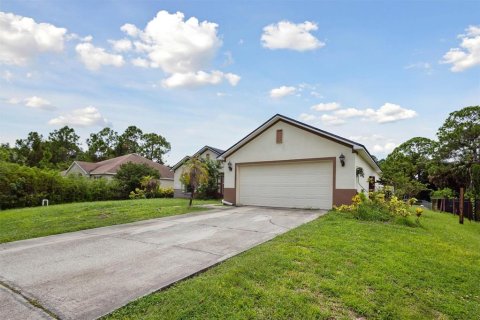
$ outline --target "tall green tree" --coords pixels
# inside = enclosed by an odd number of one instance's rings
[[[190,186],[191,193],[190,197],[189,206],[191,206],[193,201],[194,196],[197,189],[200,185],[208,182],[208,169],[204,162],[197,157],[193,157],[184,163],[184,168],[180,178],[180,181],[185,185]]]
[[[132,153],[140,153],[141,151],[142,138],[143,134],[142,130],[135,126],[130,126],[119,136],[117,145],[115,150],[116,156],[120,156]]]
[[[439,142],[438,157],[440,162],[448,163],[452,165],[457,172],[466,172],[466,181],[462,181],[466,187],[472,188],[472,166],[476,163],[480,163],[480,106],[469,106],[457,111],[451,112],[443,125],[438,130],[437,135]]]
[[[87,148],[87,155],[89,160],[95,162],[104,160],[115,157],[115,150],[118,144],[119,137],[117,132],[107,127],[99,131],[100,132],[90,134],[90,137],[86,140]]]
[[[115,177],[121,187],[123,194],[126,198],[131,191],[135,191],[136,188],[142,188],[142,178],[149,176],[152,178],[159,179],[160,177],[159,171],[145,164],[138,164],[129,162],[120,166]]]
[[[429,178],[428,171],[435,153],[438,146],[436,142],[430,139],[422,137],[415,137],[403,143],[393,150],[381,164],[382,172],[381,181],[385,184],[394,186],[396,194],[409,197],[418,196],[420,192],[428,189],[429,185]]]
[[[162,136],[158,134],[154,133],[148,133],[142,135],[142,141],[141,150],[140,154],[145,157],[149,159],[158,163],[163,164],[163,155],[169,151],[171,147],[170,143]]]
[[[79,144],[79,136],[76,134],[74,129],[67,126],[61,128],[50,133],[47,143],[48,143],[48,148],[51,154],[51,158],[50,162],[57,167],[63,169],[67,168],[69,165],[81,155],[81,150]]]
[[[33,167],[34,166],[39,166],[43,158],[46,147],[46,143],[44,140],[42,135],[36,132],[30,132],[26,139],[20,139],[16,140],[15,147],[18,158],[16,162],[22,164]]]

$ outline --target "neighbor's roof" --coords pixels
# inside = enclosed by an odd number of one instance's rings
[[[153,168],[158,170],[162,179],[173,179],[173,173],[170,168],[164,165],[160,164],[136,154],[129,154],[110,159],[95,163],[90,162],[78,161],[73,162],[79,166],[87,173],[94,175],[112,175],[116,174],[119,169],[121,165],[128,163],[145,164]]]
[[[276,114],[235,144],[219,156],[219,158],[224,159],[242,147],[261,133],[279,121],[283,121],[310,132],[312,132],[330,139],[347,146],[351,146],[353,150],[357,152],[374,168],[379,172],[381,171],[379,166],[368,151],[364,145],[328,132],[304,123],[285,116],[280,114]]]
[[[217,157],[223,153],[225,151],[223,150],[206,145],[196,152],[192,157],[195,157],[200,155],[207,150],[209,150],[213,152]],[[186,156],[183,158],[172,167],[173,172],[174,171],[183,164],[183,163],[191,158],[190,156]]]

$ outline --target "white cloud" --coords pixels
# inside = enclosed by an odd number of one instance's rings
[[[140,32],[140,31],[135,25],[127,23],[128,24],[124,24],[120,29],[128,35],[132,37],[137,37]]]
[[[303,23],[295,24],[288,21],[281,21],[278,23],[269,25],[263,28],[263,33],[261,37],[262,45],[267,48],[272,49],[289,49],[299,51],[303,51],[312,50],[323,47],[326,44],[320,41],[316,37],[311,34],[312,31],[316,31],[318,28],[316,24],[312,22],[306,21]]]
[[[149,67],[149,64],[148,60],[141,58],[135,58],[131,60],[131,62],[134,66],[138,67],[147,68]]]
[[[64,28],[60,28],[48,23],[38,23],[34,20],[30,18],[17,15],[10,13],[0,12],[0,63],[12,65],[25,65],[40,53],[47,52],[61,52],[64,48],[65,37],[67,30]]]
[[[443,57],[441,63],[448,64],[452,64],[450,70],[454,72],[459,72],[475,66],[480,64],[480,26],[469,26],[466,30],[467,33],[459,35],[458,38],[461,39],[460,48],[451,48]]]
[[[417,113],[413,110],[404,108],[398,105],[390,103],[386,103],[376,110],[370,108],[364,109],[348,108],[335,111],[334,114],[335,116],[343,119],[355,117],[360,117],[366,120],[373,121],[379,123],[386,123],[413,118],[417,116]]]
[[[329,103],[320,103],[315,105],[311,107],[312,110],[319,111],[330,111],[335,110],[340,108],[340,104],[336,102],[331,102]]]
[[[299,120],[301,121],[308,122],[312,122],[317,120],[318,118],[314,115],[305,113],[301,113],[299,116]]]
[[[131,41],[127,39],[121,39],[119,40],[109,40],[110,44],[111,44],[114,51],[119,52],[126,52],[131,50],[133,46]]]
[[[123,66],[125,62],[122,56],[115,54],[111,54],[105,51],[105,49],[97,47],[88,42],[84,42],[77,45],[75,49],[80,59],[87,68],[94,71],[99,69],[105,65],[109,65],[117,67]]]
[[[217,35],[218,24],[206,21],[200,22],[194,16],[185,21],[183,13],[179,12],[171,14],[166,11],[159,11],[154,19],[148,22],[144,30],[141,30],[135,26],[130,24],[123,25],[121,29],[130,36],[137,39],[134,43],[137,52],[145,54],[150,63],[150,67],[159,68],[168,73],[184,73],[195,72],[207,67],[215,55],[217,50],[223,44]]]
[[[26,106],[32,108],[36,109],[51,110],[55,109],[55,108],[51,103],[51,102],[43,98],[37,96],[33,96],[28,98],[27,97],[24,101]]]
[[[297,89],[295,87],[291,86],[280,86],[282,87],[275,88],[270,91],[270,97],[274,99],[279,99],[289,95],[291,95],[295,93]]]
[[[385,138],[381,135],[377,134],[371,134],[373,135],[366,136],[364,135],[350,136],[348,139],[359,142],[365,142],[378,141],[383,139]]]
[[[73,110],[71,113],[59,116],[59,117],[51,119],[49,122],[50,125],[54,125],[65,126],[65,125],[72,126],[84,127],[95,126],[101,126],[108,125],[108,121],[101,115],[98,109],[92,106],[87,106],[89,107]]]
[[[361,109],[351,108],[345,108],[347,109],[342,109],[335,112],[335,115],[343,118],[360,117],[365,117],[369,115],[370,114],[374,114],[374,110],[373,109],[359,110]]]
[[[232,86],[236,86],[241,79],[241,77],[235,74],[231,73],[225,73],[224,76],[227,80]]]
[[[373,152],[382,153],[389,153],[394,150],[397,146],[395,143],[392,142],[388,142],[384,144],[375,144],[373,147]]]
[[[323,122],[328,125],[340,125],[346,123],[346,121],[337,116],[333,115],[323,114],[320,118],[322,122]]]
[[[229,73],[225,73],[215,70],[209,73],[203,71],[184,73],[175,73],[170,76],[162,81],[162,86],[166,88],[193,88],[208,85],[216,85],[221,83],[225,80],[229,82],[232,86],[236,86],[240,78],[239,76],[234,74]]]

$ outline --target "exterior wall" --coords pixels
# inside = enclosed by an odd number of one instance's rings
[[[73,163],[73,164],[66,174],[66,175],[75,174],[73,175],[89,176],[85,172],[77,163]]]
[[[169,179],[160,179],[160,187],[165,188],[173,188],[174,186],[174,181]]]
[[[364,177],[359,177],[358,181],[356,181],[356,188],[357,192],[362,192],[363,189],[364,191],[368,193],[369,184],[368,179],[371,176],[375,176],[375,180],[378,181],[379,177],[379,175],[371,165],[362,158],[359,154],[355,154],[355,167],[362,167],[364,171]]]
[[[237,197],[235,189],[235,175],[237,164],[252,162],[274,161],[308,159],[317,159],[326,158],[333,162],[334,178],[333,203],[336,205],[343,194],[348,193],[349,198],[351,193],[355,194],[356,187],[355,174],[355,156],[350,146],[346,146],[339,143],[307,131],[285,122],[279,121],[263,132],[234,153],[225,159],[225,163],[231,162],[234,169],[231,171],[225,168],[225,200],[234,203]],[[276,132],[279,128],[283,130],[283,143],[279,144],[276,143]],[[338,158],[342,152],[345,157],[345,166],[342,167]]]

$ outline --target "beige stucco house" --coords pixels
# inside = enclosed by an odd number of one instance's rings
[[[218,158],[218,156],[224,152],[223,150],[209,146],[204,146],[199,150],[192,156],[186,156],[171,168],[174,173],[173,185],[174,189],[174,197],[179,198],[186,198],[190,197],[190,193],[185,186],[181,183],[180,178],[183,172],[184,167],[184,163],[192,157],[198,157],[204,159],[210,159],[214,160]],[[223,195],[223,175],[219,184],[219,193]]]
[[[277,114],[224,152],[218,158],[224,162],[224,200],[236,205],[251,205],[281,207],[330,209],[334,205],[350,203],[352,198],[356,193],[373,189],[381,171],[378,165],[363,145],[327,132],[287,117]],[[357,167],[363,168],[364,177],[357,177],[356,172]]]
[[[160,164],[136,154],[129,154],[95,163],[91,162],[79,161],[74,161],[67,170],[63,173],[64,175],[75,174],[85,176],[92,178],[100,178],[111,179],[114,177],[121,165],[130,162],[140,164],[145,164],[159,171],[160,177],[160,186],[164,188],[169,187],[173,187],[173,171],[167,166]]]

